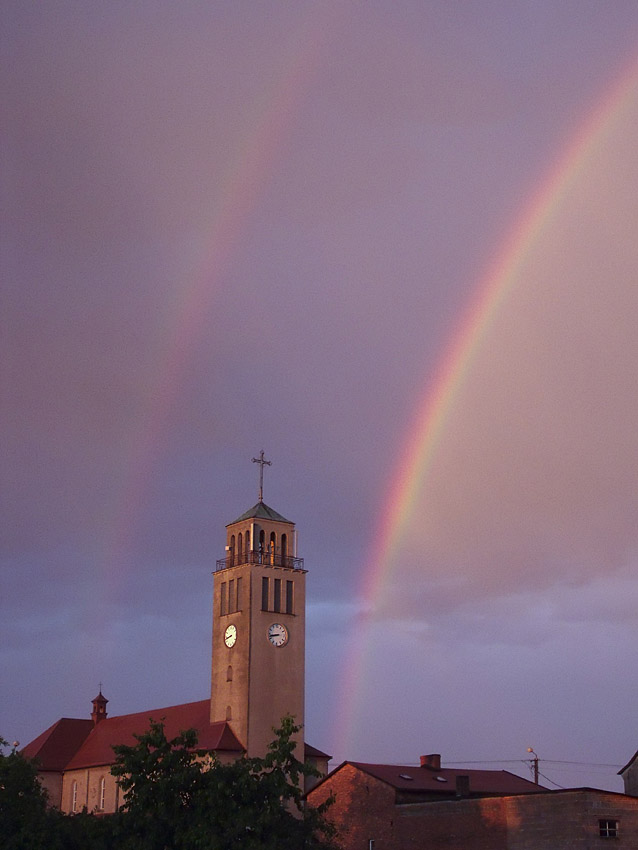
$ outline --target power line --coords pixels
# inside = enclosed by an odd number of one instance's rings
[[[490,764],[521,763],[528,764],[531,759],[492,759],[494,760],[470,761],[465,761],[445,762],[446,765],[453,766],[476,764]],[[545,764],[553,764],[576,765],[589,767],[612,768],[618,770],[623,765],[615,764],[610,764],[556,760],[544,759],[542,758],[538,760]]]
[[[548,777],[544,774],[539,771],[539,775],[545,780],[560,789],[564,789],[566,787],[562,785],[561,785]]]
[[[477,764],[492,764],[515,763],[523,763],[527,764],[529,760],[527,759],[511,759],[507,760],[503,759],[492,759],[494,760],[473,761],[467,760],[451,762],[446,761],[445,764],[447,766]]]
[[[615,764],[592,763],[586,762],[563,761],[557,760],[541,759],[542,762],[550,764],[557,764],[578,765],[590,767],[612,768],[616,769],[620,769],[623,765]]]

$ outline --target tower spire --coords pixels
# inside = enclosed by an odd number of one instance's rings
[[[262,449],[258,458],[253,458],[252,461],[254,463],[258,463],[260,466],[259,491],[258,495],[259,497],[259,503],[263,502],[263,473],[265,465],[271,466],[272,462],[264,459],[264,450]]]

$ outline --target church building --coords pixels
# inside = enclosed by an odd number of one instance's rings
[[[67,813],[83,811],[115,812],[123,801],[116,781],[109,771],[114,761],[113,744],[135,745],[135,736],[149,729],[149,719],[163,720],[168,739],[185,729],[195,728],[200,747],[214,750],[223,763],[245,755],[263,757],[283,716],[292,715],[297,725],[304,726],[305,651],[305,572],[303,559],[297,556],[295,525],[263,502],[263,468],[269,464],[262,453],[252,460],[260,465],[259,502],[227,526],[225,557],[216,562],[213,585],[211,699],[110,717],[107,712],[107,700],[100,691],[93,700],[91,716],[85,719],[61,718],[23,749],[24,756],[38,759],[40,780],[48,792],[50,803]],[[327,772],[329,756],[305,743],[299,733],[296,757],[310,761],[324,776]]]

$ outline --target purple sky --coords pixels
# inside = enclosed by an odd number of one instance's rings
[[[224,526],[256,501],[257,469],[249,461],[263,447],[274,465],[266,471],[265,500],[297,524],[308,573],[307,738],[340,759],[415,763],[422,752],[441,752],[444,762],[490,761],[529,776],[523,761],[533,745],[551,783],[622,789],[615,771],[638,749],[638,519],[636,515],[638,314],[638,72],[621,114],[570,185],[480,345],[456,398],[379,599],[365,599],[365,588],[402,452],[451,340],[517,219],[638,53],[638,6],[634,0],[302,2],[4,2],[2,15],[4,106],[1,331],[2,503],[1,736],[25,743],[61,716],[88,716],[100,680],[112,715],[204,698],[209,692],[211,571],[224,546]]]

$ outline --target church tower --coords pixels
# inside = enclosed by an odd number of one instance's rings
[[[295,525],[263,502],[263,469],[271,462],[264,460],[264,452],[252,460],[260,465],[259,502],[227,526],[226,558],[217,561],[214,575],[211,698],[211,722],[227,720],[250,756],[264,756],[282,717],[287,714],[292,715],[297,726],[304,724],[305,644],[305,573],[302,559],[297,557]],[[303,746],[297,751],[297,757],[303,760]],[[302,745],[303,737],[300,733],[298,743]]]

